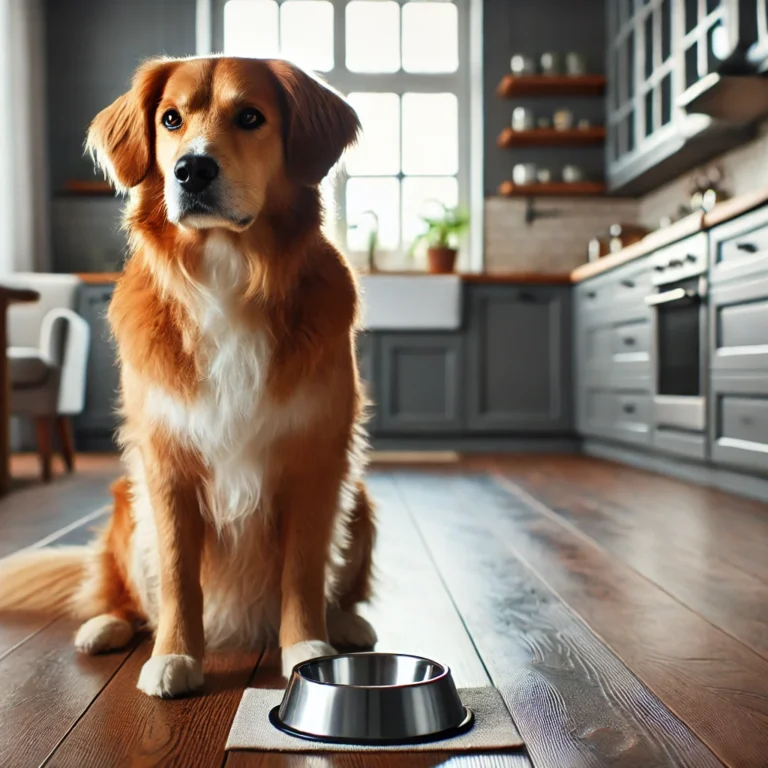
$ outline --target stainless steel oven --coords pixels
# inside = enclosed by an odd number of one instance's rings
[[[654,257],[652,282],[656,290],[645,299],[655,312],[653,317],[655,360],[654,420],[657,429],[678,430],[685,433],[703,435],[706,429],[706,334],[707,322],[706,235],[698,235],[661,251]]]

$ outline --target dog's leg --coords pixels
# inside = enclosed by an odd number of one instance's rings
[[[346,458],[335,458],[329,441],[317,440],[317,452],[305,457],[297,455],[292,461],[301,472],[290,473],[283,478],[277,498],[280,517],[283,563],[281,585],[282,599],[280,633],[283,673],[288,676],[295,665],[310,658],[336,653],[328,643],[326,619],[325,580],[334,521],[336,516],[341,479],[346,469]]]
[[[141,670],[137,688],[150,695],[166,698],[178,696],[200,687],[203,682],[202,660],[204,652],[203,601],[200,573],[204,528],[194,475],[181,476],[179,469],[169,464],[155,451],[151,463],[145,461],[149,491],[157,530],[160,567],[160,612],[153,654]],[[193,457],[186,466],[194,465]]]
[[[329,638],[334,646],[344,648],[372,648],[377,640],[376,632],[367,620],[357,614],[356,607],[359,603],[367,602],[371,596],[372,562],[375,533],[374,508],[364,484],[361,480],[357,485],[354,505],[346,525],[346,538],[349,543],[344,552],[344,562],[340,569],[336,586],[337,604],[328,607],[327,620]]]

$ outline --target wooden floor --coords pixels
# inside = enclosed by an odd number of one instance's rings
[[[180,701],[154,701],[135,690],[137,676],[152,647],[145,638],[126,651],[95,658],[77,657],[70,642],[76,625],[64,620],[0,622],[0,767],[9,768],[44,765],[78,768],[119,766],[252,767],[428,768],[445,764],[458,768],[565,768],[569,766],[728,766],[742,768],[768,766],[768,506],[590,458],[539,457],[476,458],[459,464],[400,467],[390,462],[371,472],[370,485],[379,509],[378,598],[365,612],[380,633],[379,648],[422,654],[449,663],[460,686],[497,685],[527,745],[526,751],[468,756],[433,753],[376,756],[350,753],[325,756],[224,753],[224,741],[245,686],[281,686],[273,651],[222,655],[208,658],[205,692]],[[119,471],[113,458],[82,460],[77,474],[44,487],[26,481],[0,503],[0,555],[43,541],[83,542],[104,516],[108,482]],[[21,461],[15,474],[31,476],[33,466]]]

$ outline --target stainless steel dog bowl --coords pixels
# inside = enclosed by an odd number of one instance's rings
[[[410,655],[369,652],[318,658],[295,666],[281,704],[270,712],[270,720],[274,726],[294,736],[323,742],[374,745],[415,743],[451,737],[471,727],[474,715],[461,702],[449,668],[428,659]]]

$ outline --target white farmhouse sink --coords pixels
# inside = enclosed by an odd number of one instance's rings
[[[366,274],[358,278],[362,291],[363,315],[363,327],[368,330],[457,330],[461,324],[462,281],[459,275],[402,275]]]

